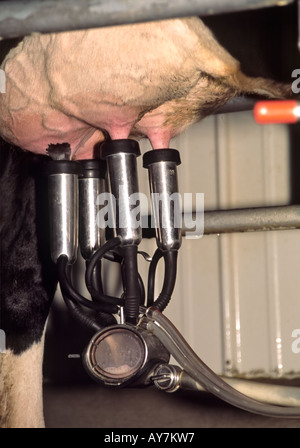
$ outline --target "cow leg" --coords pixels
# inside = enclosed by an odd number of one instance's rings
[[[41,342],[33,344],[32,346],[21,354],[16,355],[11,350],[7,350],[6,353],[0,354],[0,394],[1,398],[0,403],[0,427],[5,428],[35,428],[44,427],[43,407],[42,396],[42,370],[43,348],[43,339]]]
[[[46,186],[43,182],[43,176],[36,176],[41,170],[40,162],[35,161],[35,156],[23,152],[16,148],[10,147],[0,141],[1,170],[0,185],[2,198],[0,215],[1,275],[0,327],[6,338],[6,351],[0,354],[0,427],[43,427],[42,382],[43,336],[49,310],[56,286],[55,270],[49,255],[47,221],[47,203]]]

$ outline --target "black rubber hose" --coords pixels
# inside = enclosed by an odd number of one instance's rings
[[[140,299],[140,287],[138,270],[137,257],[137,245],[129,245],[122,248],[122,254],[124,258],[123,265],[124,272],[123,280],[125,292],[125,318],[127,323],[137,324],[138,317],[139,313]]]
[[[95,316],[96,321],[99,321],[102,326],[104,327],[117,324],[117,319],[111,314],[103,312],[97,312]]]
[[[147,307],[152,306],[154,302],[154,296],[155,280],[155,276],[157,265],[159,261],[163,256],[163,252],[159,249],[157,249],[154,254],[151,261],[148,273],[147,297]]]
[[[140,275],[139,273],[138,275],[138,279],[140,291],[140,305],[143,306],[145,305],[145,290],[143,281],[141,276]]]
[[[116,262],[120,264],[122,263],[123,259],[123,257],[119,254],[115,252],[108,252],[110,253],[106,253],[103,258],[109,261]]]
[[[145,290],[143,281],[141,276],[138,272],[138,281],[140,293],[139,292],[140,300],[140,306],[145,306]],[[122,258],[121,271],[123,288],[125,289],[125,266],[123,262],[123,256]]]
[[[70,313],[74,319],[86,328],[87,328],[93,332],[97,332],[104,328],[108,326],[115,325],[117,322],[116,318],[112,315],[107,313],[101,312],[92,311],[93,315],[86,315],[87,311],[82,309],[83,307],[73,302],[66,294],[62,294],[65,303]]]
[[[72,287],[69,281],[67,270],[69,266],[68,263],[68,258],[65,256],[61,256],[57,262],[58,267],[59,277],[62,295],[66,305],[72,316],[82,325],[94,332],[98,331],[107,326],[115,324],[116,320],[114,316],[106,311],[108,308],[111,313],[117,313],[118,308],[110,305],[109,307],[105,304],[99,305],[97,306],[76,292]],[[95,314],[91,316],[86,315],[86,311],[82,309],[88,305],[89,310]],[[70,296],[67,291],[71,292],[73,294]]]
[[[93,283],[94,287],[99,293],[103,294],[103,290],[101,272],[101,260],[99,260],[98,263],[97,262],[93,271]],[[96,301],[99,301],[98,297],[93,297],[92,295],[92,299]],[[89,261],[88,259],[86,262],[86,269],[87,269]]]
[[[95,289],[103,295],[103,290],[101,278],[101,259],[96,265],[93,272],[94,286]],[[103,258],[109,261],[115,262],[121,264],[122,280],[124,286],[124,264],[123,262],[124,258],[120,254],[111,252],[105,254]],[[145,290],[142,278],[138,272],[138,279],[140,291],[140,305],[143,306],[145,305]],[[99,300],[99,296],[92,298],[96,301]],[[87,259],[86,266],[88,266],[89,261]]]
[[[116,304],[96,303],[92,301],[87,299],[77,292],[73,287],[69,279],[69,274],[68,269],[71,267],[68,264],[68,259],[66,255],[61,255],[57,261],[58,276],[60,285],[63,293],[64,294],[71,299],[78,305],[82,305],[88,308],[101,312],[106,312],[112,314],[116,314],[118,311]]]
[[[80,306],[76,304],[68,297],[62,291],[62,295],[65,303],[70,313],[75,320],[85,327],[89,329],[93,332],[97,332],[101,330],[106,325],[101,325],[100,323],[93,319],[92,319],[84,314]]]
[[[177,270],[177,265],[178,251],[176,250],[164,251],[163,254],[165,267],[164,278],[163,286],[160,294],[156,300],[154,301],[153,306],[162,312],[166,308],[170,301],[175,286]]]
[[[124,299],[110,296],[104,294],[97,290],[94,285],[94,270],[98,262],[110,251],[114,249],[120,245],[121,241],[120,237],[116,237],[108,241],[99,249],[93,254],[89,261],[86,271],[85,278],[86,286],[91,295],[95,300],[99,300],[106,303],[115,305],[124,306]]]

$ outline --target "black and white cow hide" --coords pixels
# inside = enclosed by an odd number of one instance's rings
[[[0,354],[0,427],[43,427],[42,368],[44,329],[56,284],[55,270],[48,255],[47,206],[46,186],[41,171],[41,158],[12,146],[0,140],[1,173],[0,182],[1,199],[0,206],[1,282],[1,302],[0,327],[6,338],[6,351]]]

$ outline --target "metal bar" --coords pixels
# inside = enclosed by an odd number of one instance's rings
[[[291,3],[295,0],[176,0],[170,1],[160,0],[65,0],[19,1],[0,1],[0,39],[18,37],[37,32],[44,33],[66,31],[116,25],[142,22],[197,15],[203,16],[269,7],[286,5]]]
[[[243,209],[239,209],[212,211],[206,211],[204,214],[204,235],[215,234],[260,231],[283,230],[300,229],[300,206],[277,206],[275,207],[267,207]],[[191,230],[183,226],[183,233],[186,234],[186,232]],[[193,214],[195,219],[197,217]],[[185,220],[183,219],[183,225]]]
[[[195,230],[202,227],[200,225],[193,227],[187,227],[185,223],[191,223],[204,218],[204,227],[203,234],[205,235],[230,233],[262,231],[285,230],[300,229],[300,206],[295,205],[291,206],[281,206],[223,210],[211,211],[205,211],[204,216],[199,213],[198,216],[195,212],[188,214],[184,214],[182,218],[182,235],[196,238],[203,235]],[[149,226],[144,225],[143,234],[143,238],[153,238],[155,235],[155,229],[150,228],[151,217],[148,217]]]

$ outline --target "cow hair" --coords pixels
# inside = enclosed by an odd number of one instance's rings
[[[1,295],[0,320],[0,328],[5,331],[7,348],[12,350],[15,354],[19,354],[41,339],[56,286],[56,277],[55,268],[49,256],[49,247],[47,209],[47,186],[42,172],[43,156],[37,156],[6,143],[1,138],[0,143],[0,189],[1,193],[0,210],[0,246],[1,262],[0,291]]]

